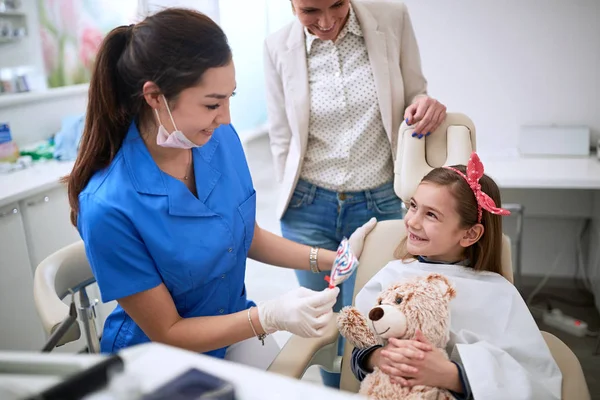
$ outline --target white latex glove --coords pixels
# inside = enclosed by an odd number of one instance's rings
[[[363,250],[365,240],[367,235],[373,230],[377,223],[377,219],[373,217],[365,224],[354,231],[348,240],[350,247],[356,258],[360,258]]]
[[[287,331],[299,336],[307,338],[322,336],[325,328],[333,316],[333,307],[336,302],[339,292],[339,288],[327,289],[319,292],[301,287],[278,298],[258,304],[259,321],[266,333],[270,334],[280,330]]]

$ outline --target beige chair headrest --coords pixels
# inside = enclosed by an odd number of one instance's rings
[[[450,165],[463,164],[467,163],[472,152],[476,150],[476,135],[474,123],[466,115],[458,113],[448,113],[444,122],[430,135],[421,139],[412,136],[415,128],[403,122],[400,128],[395,166],[394,190],[398,197],[406,201],[411,198],[422,178],[434,168]]]

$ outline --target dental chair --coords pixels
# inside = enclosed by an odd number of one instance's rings
[[[76,341],[81,337],[82,329],[85,335],[88,353],[99,353],[100,348],[96,325],[96,300],[90,301],[86,290],[87,286],[96,283],[85,253],[84,241],[78,241],[59,250],[49,256],[40,263],[36,269],[34,277],[34,302],[44,330],[49,338],[42,351],[47,352],[59,346]],[[62,301],[66,298],[70,300],[72,306],[69,306]],[[75,304],[75,295],[78,295],[78,304]]]
[[[419,139],[412,137],[414,130],[404,122],[400,128],[395,167],[394,190],[401,199],[410,199],[422,178],[434,167],[457,164],[466,164],[472,151],[476,150],[475,126],[469,118],[461,114],[449,113],[443,124],[429,136]],[[269,371],[300,379],[311,365],[318,365],[331,372],[341,372],[341,390],[357,392],[359,388],[359,383],[352,374],[349,361],[352,353],[352,347],[346,340],[343,357],[337,356],[337,342],[339,335],[334,319],[330,324],[322,338],[308,339],[292,336],[270,366]],[[357,273],[354,294],[354,299],[362,288],[381,268],[394,259],[393,254],[395,249],[405,235],[405,228],[403,220],[380,221],[367,237]],[[563,375],[562,398],[570,400],[590,400],[590,395],[581,366],[576,356],[561,340],[546,332],[541,332]],[[511,243],[508,237],[504,234],[502,254],[502,274],[509,282],[514,282],[511,253]]]

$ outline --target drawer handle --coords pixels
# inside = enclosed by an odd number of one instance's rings
[[[49,202],[49,200],[50,200],[48,196],[44,196],[44,197],[37,200],[28,202],[27,205],[30,206],[31,206],[42,203]]]
[[[16,208],[11,209],[11,210],[0,213],[0,218],[7,217],[5,216],[13,215],[18,213],[18,209]]]

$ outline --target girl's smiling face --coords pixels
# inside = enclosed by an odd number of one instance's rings
[[[406,249],[410,254],[424,256],[436,261],[453,262],[464,259],[464,249],[477,242],[483,233],[483,226],[479,224],[469,227],[462,226],[460,216],[457,211],[457,202],[449,186],[442,186],[424,181],[418,187],[410,201],[407,214],[404,219],[407,233]]]

